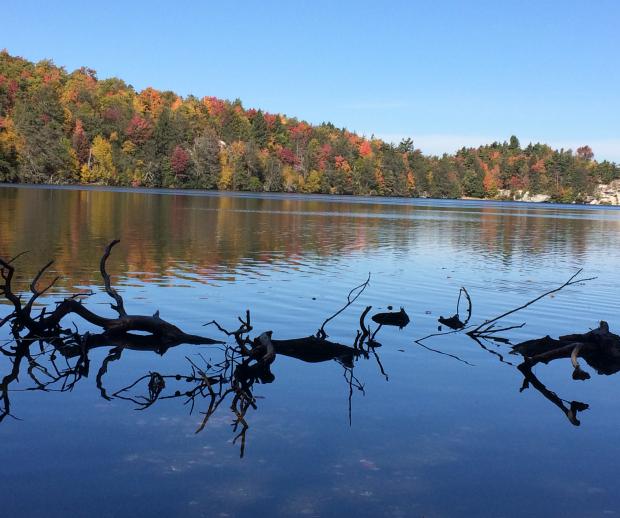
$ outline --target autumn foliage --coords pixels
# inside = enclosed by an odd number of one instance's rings
[[[245,108],[239,100],[231,101],[211,97],[180,97],[174,93],[147,88],[139,92],[118,78],[98,79],[95,71],[84,67],[70,73],[48,61],[33,63],[5,52],[0,52],[0,181],[39,183],[88,183],[114,185],[393,196],[472,197],[503,197],[515,192],[546,193],[559,201],[585,200],[597,184],[620,178],[620,168],[614,163],[594,161],[594,151],[588,146],[579,147],[574,154],[571,150],[554,150],[543,144],[531,144],[523,148],[516,137],[477,148],[464,148],[452,155],[424,156],[409,138],[395,145],[375,138],[370,139],[328,123],[313,125],[292,117]]]

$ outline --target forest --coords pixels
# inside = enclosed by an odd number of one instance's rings
[[[597,186],[620,178],[620,165],[607,161],[595,161],[593,150],[586,144],[574,150],[556,150],[540,142],[523,147],[517,137],[440,156],[425,156],[409,138],[394,144],[324,123],[316,125],[288,116],[245,107],[241,102],[209,97],[180,96],[170,91],[159,91],[149,87],[139,92],[119,78],[99,79],[94,70],[83,67],[70,73],[48,60],[34,63],[4,51],[0,52],[0,183],[88,184],[116,186],[151,187],[412,197],[457,198],[465,197],[498,199],[512,197],[515,193],[546,194],[555,202],[585,202],[594,194]]]

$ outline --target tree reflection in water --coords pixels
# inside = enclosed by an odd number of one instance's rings
[[[372,306],[367,306],[360,314],[359,325],[351,346],[331,341],[326,329],[329,323],[355,304],[370,282],[370,277],[349,292],[343,306],[325,319],[314,335],[288,339],[277,338],[272,330],[255,334],[249,310],[240,318],[238,328],[229,330],[215,320],[205,325],[220,335],[221,339],[188,334],[160,317],[158,312],[152,315],[134,315],[127,312],[123,299],[113,286],[106,269],[107,261],[117,241],[113,241],[105,249],[99,265],[105,292],[112,300],[111,308],[118,314],[114,319],[96,314],[83,303],[88,294],[71,295],[53,305],[41,305],[41,298],[56,283],[56,278],[42,289],[39,285],[51,262],[38,271],[30,284],[28,297],[14,291],[13,283],[18,256],[9,260],[0,259],[1,293],[13,310],[0,321],[0,327],[7,326],[12,339],[0,347],[0,351],[12,366],[0,383],[0,421],[9,416],[13,416],[9,394],[22,376],[32,384],[25,390],[69,392],[91,372],[90,352],[104,347],[108,352],[95,373],[96,385],[103,399],[128,401],[139,410],[146,410],[159,401],[178,400],[188,406],[190,414],[197,409],[203,416],[196,432],[204,430],[213,415],[222,407],[227,407],[232,414],[233,444],[239,444],[240,456],[244,456],[250,411],[259,409],[253,392],[256,384],[273,383],[276,379],[270,368],[279,355],[310,363],[336,362],[341,366],[348,393],[348,418],[351,423],[353,394],[357,391],[364,393],[364,386],[355,373],[356,361],[374,359],[381,375],[388,379],[377,351],[381,344],[376,337],[383,326],[406,327],[410,319],[404,309],[374,314],[370,319],[377,325],[374,331],[366,321]],[[562,336],[557,339],[546,337],[515,344],[503,335],[525,324],[502,324],[503,320],[543,298],[564,288],[591,280],[580,277],[581,269],[562,285],[494,318],[489,319],[476,326],[470,324],[474,305],[465,287],[460,290],[455,313],[452,317],[439,317],[440,330],[415,342],[432,351],[450,356],[470,365],[466,359],[425,345],[430,338],[464,333],[501,362],[517,369],[524,376],[521,391],[533,387],[562,411],[573,425],[580,425],[578,414],[588,408],[587,403],[565,400],[544,385],[533,372],[533,366],[569,357],[573,366],[573,380],[586,380],[591,376],[581,368],[577,358],[582,358],[600,374],[613,374],[620,370],[620,337],[610,332],[607,324],[602,321],[597,329],[585,333]],[[113,389],[106,388],[106,375],[115,362],[121,361],[126,350],[163,354],[181,344],[208,345],[217,359],[198,354],[194,359],[187,357],[186,372],[147,372],[124,387]],[[102,332],[93,333],[65,327],[66,318],[75,314]],[[522,355],[523,362],[515,366],[501,351],[501,346],[512,346],[508,353]]]
[[[0,259],[1,293],[13,306],[13,311],[0,321],[0,326],[8,325],[13,339],[1,346],[0,351],[11,363],[11,370],[0,382],[0,421],[12,414],[10,395],[13,386],[25,374],[33,385],[25,390],[68,392],[81,380],[89,376],[91,369],[90,352],[104,347],[109,350],[96,372],[96,384],[103,399],[129,401],[139,410],[146,410],[158,401],[176,399],[189,406],[190,414],[199,406],[204,417],[195,433],[203,430],[220,407],[228,406],[233,418],[234,444],[239,443],[241,458],[245,453],[246,435],[249,429],[248,411],[257,409],[257,400],[253,394],[255,384],[273,383],[275,379],[270,367],[279,355],[311,363],[334,361],[341,365],[348,390],[349,418],[351,422],[352,400],[355,391],[364,391],[363,385],[354,373],[356,360],[374,358],[382,374],[387,377],[375,348],[381,345],[375,338],[383,325],[405,327],[410,320],[404,311],[375,314],[372,319],[380,325],[373,331],[364,321],[372,306],[366,307],[360,317],[358,330],[351,346],[329,341],[326,329],[328,323],[352,306],[369,285],[370,278],[350,291],[343,306],[325,320],[314,335],[290,339],[275,339],[271,330],[252,337],[253,328],[249,309],[239,320],[239,327],[231,332],[215,321],[205,324],[215,327],[225,340],[187,334],[174,325],[161,319],[158,312],[151,316],[127,314],[123,299],[113,287],[105,266],[116,241],[105,247],[100,263],[100,269],[105,291],[113,301],[111,307],[119,316],[115,318],[104,318],[89,310],[82,301],[84,294],[72,295],[50,307],[36,305],[39,298],[55,283],[56,278],[43,290],[37,286],[51,262],[37,273],[30,285],[30,295],[25,304],[23,294],[15,293],[12,285],[17,257],[9,260]],[[186,357],[188,371],[171,373],[148,372],[126,386],[112,391],[106,388],[105,377],[115,362],[121,361],[125,350],[152,352],[162,355],[181,344],[209,345],[218,351],[218,361],[212,361],[199,354],[200,361]],[[63,323],[68,315],[76,315],[103,330],[99,333],[80,332],[78,328],[64,328]]]
[[[620,336],[610,332],[607,322],[601,321],[598,327],[585,333],[571,334],[554,339],[549,336],[514,344],[503,335],[510,331],[524,327],[525,323],[510,325],[501,324],[502,320],[528,307],[536,302],[569,286],[581,284],[594,279],[580,277],[582,270],[578,271],[559,287],[552,289],[521,305],[475,326],[468,325],[472,315],[472,302],[465,288],[460,289],[456,314],[449,318],[440,317],[437,321],[451,330],[435,333],[416,340],[417,344],[428,350],[441,354],[445,354],[470,365],[467,361],[461,358],[430,347],[422,343],[429,339],[463,332],[484,350],[496,356],[501,363],[514,367],[523,375],[523,382],[520,388],[520,392],[532,387],[563,412],[571,424],[578,427],[581,423],[577,414],[589,408],[588,404],[576,400],[569,401],[560,397],[553,391],[547,388],[533,372],[533,367],[539,364],[546,364],[564,358],[570,358],[573,368],[572,379],[583,381],[590,379],[590,374],[583,370],[578,361],[580,357],[600,375],[610,375],[620,371]],[[518,365],[508,361],[498,348],[502,346],[511,346],[507,354],[520,355],[524,360]],[[465,294],[468,303],[467,316],[464,322],[460,321],[459,308],[462,294]]]

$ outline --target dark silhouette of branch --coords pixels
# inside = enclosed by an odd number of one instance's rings
[[[370,272],[367,279],[364,283],[363,283],[358,286],[354,287],[349,293],[347,297],[347,301],[345,305],[325,320],[319,329],[316,334],[317,338],[324,339],[328,336],[325,331],[326,324],[335,318],[339,315],[354,303],[364,291],[369,284],[370,280]]]
[[[106,263],[114,246],[120,242],[120,240],[116,239],[107,245],[101,258],[100,263],[100,272],[103,279],[106,293],[117,303],[115,304],[111,304],[111,308],[117,312],[121,318],[127,316],[124,306],[124,303],[122,298],[114,288],[112,287],[110,277],[106,270]]]
[[[460,287],[459,294],[457,301],[456,312],[452,317],[445,318],[447,317],[440,316],[438,320],[441,324],[446,326],[455,331],[464,329],[468,324],[471,318],[472,314],[473,305],[469,294],[465,287]],[[464,321],[461,321],[460,314],[460,304],[462,296],[465,296],[468,304],[467,311],[467,315]]]
[[[441,351],[440,350],[429,347],[421,343],[422,339],[418,340],[414,342],[416,343],[425,349],[429,350],[429,351],[433,352],[453,358],[461,362],[470,366],[475,366],[475,365],[455,355]],[[444,333],[447,334],[449,333]],[[427,338],[429,337],[424,337]]]
[[[494,328],[494,324],[500,320],[508,316],[526,308],[545,297],[554,293],[556,293],[569,286],[580,283],[596,279],[596,277],[584,278],[578,278],[578,277],[584,269],[579,269],[575,274],[570,277],[567,281],[560,286],[544,293],[516,308],[510,310],[494,318],[487,320],[472,330],[467,333],[471,336],[490,335],[488,334],[500,332],[500,330]],[[516,328],[514,327],[503,328],[503,331]],[[517,326],[521,328],[524,324]]]
[[[584,411],[590,407],[586,404],[581,402],[575,401],[568,402],[559,397],[556,393],[548,389],[533,373],[530,366],[525,362],[517,367],[524,377],[524,381],[520,391],[521,393],[531,385],[547,399],[560,409],[566,416],[571,424],[578,427],[581,423],[577,417],[579,411]]]
[[[203,327],[209,325],[215,325],[218,330],[229,336],[233,336],[236,342],[242,351],[249,354],[247,348],[249,344],[249,339],[245,336],[253,330],[251,323],[251,319],[250,310],[246,310],[246,317],[244,321],[241,317],[237,317],[241,327],[234,331],[229,331],[222,327],[218,322],[214,320],[203,325]]]
[[[514,364],[504,359],[504,356],[500,353],[491,349],[484,345],[483,340],[487,339],[488,340],[493,338],[488,338],[488,339],[483,336],[470,336],[480,347],[488,352],[493,355],[498,357],[500,362],[514,367]]]
[[[112,286],[106,268],[106,263],[112,249],[119,241],[114,239],[105,249],[100,262],[100,270],[104,283],[106,293],[117,303],[111,306],[119,314],[119,318],[106,318],[98,315],[88,309],[77,299],[76,295],[66,298],[57,304],[53,310],[47,312],[45,307],[36,318],[31,315],[34,302],[52,287],[58,278],[54,279],[46,288],[39,290],[36,285],[44,273],[53,263],[51,261],[39,270],[30,285],[32,296],[22,308],[21,297],[13,292],[12,283],[15,270],[12,263],[16,258],[6,261],[0,258],[0,275],[4,283],[0,288],[0,292],[15,308],[10,318],[3,318],[2,325],[10,321],[17,332],[24,328],[38,336],[46,336],[51,333],[59,333],[61,321],[68,315],[76,314],[95,326],[101,327],[108,336],[121,336],[135,331],[148,333],[165,343],[176,344],[180,343],[197,344],[219,344],[223,342],[205,337],[187,334],[172,324],[160,318],[158,311],[153,316],[137,315],[127,315],[122,298]]]

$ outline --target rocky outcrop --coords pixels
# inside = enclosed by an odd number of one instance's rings
[[[539,203],[548,202],[551,198],[551,196],[546,194],[532,194],[528,191],[522,193],[518,190],[517,196],[521,195],[518,199],[516,196],[515,199],[526,202],[534,202]]]
[[[593,205],[620,205],[620,179],[611,181],[609,184],[599,184],[591,195],[585,198],[584,202]],[[528,191],[512,191],[508,189],[502,189],[498,191],[498,199],[542,203],[551,201],[551,196],[547,194],[532,194]]]
[[[599,184],[596,189],[593,198],[593,199],[588,202],[593,205],[620,205],[620,180],[614,180],[608,184]]]
[[[546,194],[532,194],[528,191],[517,190],[513,192],[509,189],[500,189],[498,192],[498,197],[499,199],[529,202],[541,203],[550,201],[551,196]]]

